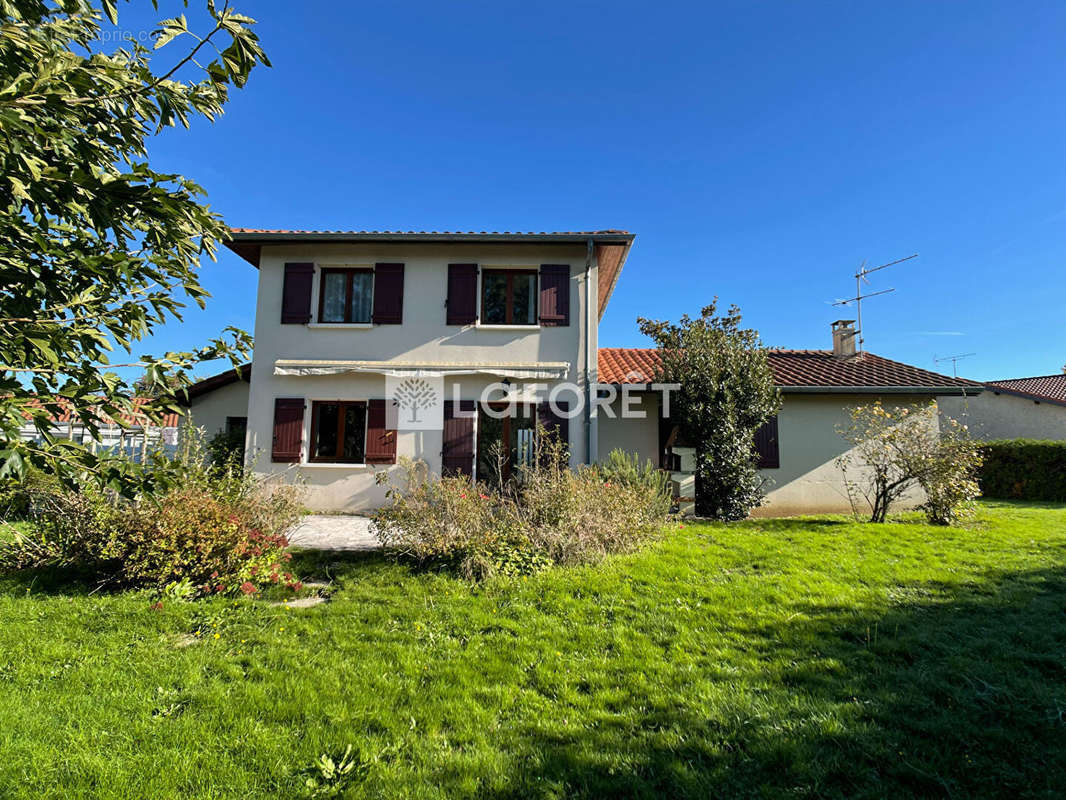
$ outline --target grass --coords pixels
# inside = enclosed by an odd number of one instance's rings
[[[356,764],[343,787],[343,797],[899,797],[1062,796],[1066,780],[1066,507],[987,503],[968,527],[938,530],[911,520],[877,527],[824,518],[686,525],[641,554],[613,559],[602,565],[474,586],[441,574],[418,574],[382,559],[307,554],[298,562],[305,572],[328,572],[337,587],[329,603],[301,611],[250,600],[168,604],[154,612],[147,594],[99,595],[43,575],[10,577],[0,587],[0,791],[3,797],[300,797],[320,755],[340,756],[349,744]]]

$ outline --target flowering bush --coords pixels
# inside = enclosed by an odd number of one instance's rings
[[[977,497],[980,491],[975,478],[981,463],[979,447],[969,436],[965,426],[949,418],[939,425],[936,403],[887,409],[878,402],[851,409],[851,423],[839,433],[852,444],[852,449],[836,460],[843,473],[853,509],[858,516],[863,500],[869,505],[872,522],[884,522],[891,506],[918,485],[924,492],[927,500],[921,507],[932,524],[946,525],[957,519],[969,501]]]
[[[31,531],[0,544],[0,568],[66,567],[79,569],[103,583],[119,586],[167,589],[184,596],[215,593],[255,593],[260,585],[283,584],[297,589],[298,582],[288,570],[285,532],[300,514],[299,493],[291,487],[268,487],[235,471],[219,472],[194,454],[165,469],[184,469],[184,485],[155,498],[126,501],[92,489],[76,493],[59,490],[43,492],[34,498]]]
[[[421,562],[436,561],[453,564],[465,575],[472,578],[533,573],[554,564],[570,564],[594,561],[609,553],[629,551],[661,527],[668,515],[670,500],[662,480],[613,481],[594,466],[575,471],[567,468],[565,449],[557,444],[546,444],[531,465],[520,468],[516,480],[497,490],[463,477],[435,477],[422,462],[405,462],[405,482],[389,489],[390,503],[374,513],[374,532],[386,549]]]

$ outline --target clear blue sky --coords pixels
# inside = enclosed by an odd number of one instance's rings
[[[877,274],[872,289],[896,287],[897,293],[869,301],[865,308],[867,348],[930,369],[935,355],[977,352],[960,364],[960,374],[983,380],[1057,372],[1066,359],[1066,5],[1060,2],[726,3],[619,2],[293,3],[234,0],[239,9],[253,16],[274,68],[258,70],[218,123],[165,133],[151,147],[157,168],[180,170],[208,187],[211,204],[235,226],[292,228],[550,230],[626,228],[639,236],[600,329],[601,346],[646,346],[635,325],[637,315],[675,319],[717,296],[737,305],[770,346],[829,347],[829,322],[845,314],[827,302],[854,294],[853,272],[864,258],[874,265],[919,251],[918,260]],[[162,332],[146,350],[194,346],[226,324],[253,325],[256,271],[227,252],[203,274],[213,296],[208,310]],[[123,10],[122,27],[137,31],[155,18],[146,2]]]

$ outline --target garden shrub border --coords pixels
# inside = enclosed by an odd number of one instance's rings
[[[981,446],[984,462],[979,474],[979,481],[983,496],[988,498],[1066,502],[1066,441],[1022,439],[1007,439],[986,442]]]

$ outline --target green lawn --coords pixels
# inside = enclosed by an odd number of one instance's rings
[[[476,587],[443,575],[423,574],[374,558],[302,557],[305,574],[327,569],[337,588],[329,603],[305,611],[275,607],[261,601],[173,603],[153,612],[146,594],[95,595],[39,576],[7,579],[0,594],[0,797],[298,797],[318,755],[352,748],[360,761],[343,796],[526,798],[555,797],[944,796],[1053,797],[1066,793],[1066,507],[985,504],[976,521],[960,529],[933,529],[911,521],[875,527],[827,518],[684,526],[647,551],[600,565]],[[190,631],[210,631],[186,647]]]

